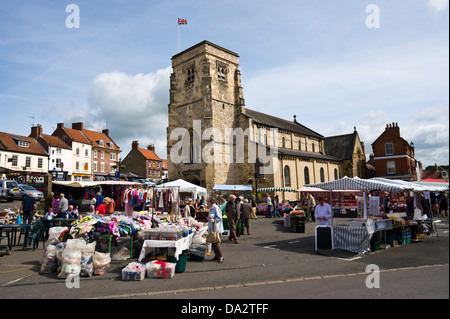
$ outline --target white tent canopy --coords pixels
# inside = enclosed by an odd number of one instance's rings
[[[307,187],[312,187],[319,188],[327,190],[355,190],[364,191],[381,190],[391,192],[397,192],[405,190],[413,190],[415,186],[411,185],[405,185],[394,183],[389,183],[381,181],[370,179],[367,180],[356,177],[354,178],[344,177],[337,180],[321,183],[304,185]]]
[[[444,185],[435,185],[425,184],[418,182],[409,182],[401,180],[389,179],[388,179],[376,177],[369,180],[373,180],[378,181],[385,183],[399,185],[407,187],[410,190],[418,192],[431,191],[443,191],[448,190],[448,183],[446,189]]]
[[[213,188],[214,191],[250,191],[251,193],[252,189],[252,186],[250,185],[215,185]]]
[[[206,188],[201,187],[197,185],[193,184],[181,179],[161,184],[157,186],[156,185],[156,189],[162,189],[166,187],[179,187],[179,192],[182,193],[192,193],[192,197],[195,199],[199,197],[203,196],[207,197],[207,192]]]

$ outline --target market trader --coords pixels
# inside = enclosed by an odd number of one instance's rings
[[[325,203],[323,197],[319,197],[318,200],[319,204],[315,207],[314,213],[315,215],[315,219],[319,221],[319,225],[331,225],[332,214],[332,210],[330,205],[327,203]]]

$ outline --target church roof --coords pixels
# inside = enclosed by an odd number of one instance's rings
[[[323,138],[322,135],[314,131],[295,121],[290,121],[273,116],[246,108],[245,112],[255,123],[279,129],[291,131],[295,133],[299,133],[305,135],[318,138]]]
[[[324,139],[324,148],[325,154],[333,155],[334,156],[345,160],[347,159],[351,159],[353,154],[354,147],[355,141],[355,131],[354,133],[343,135],[328,137]]]

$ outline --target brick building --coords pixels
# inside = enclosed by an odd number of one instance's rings
[[[371,156],[370,162],[375,168],[375,176],[380,177],[394,179],[399,179],[407,181],[417,181],[418,179],[417,170],[422,171],[422,164],[415,159],[414,148],[414,143],[409,143],[400,136],[400,129],[397,123],[393,123],[391,124],[387,124],[385,130],[372,144],[373,153]]]
[[[128,154],[123,159],[122,163],[124,167],[121,171],[125,173],[131,173],[145,178],[146,179],[159,180],[163,178],[163,161],[155,153],[155,149],[154,145],[149,145],[147,149],[139,148],[139,144],[138,141],[132,141],[132,148]]]

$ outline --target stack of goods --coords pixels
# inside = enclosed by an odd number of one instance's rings
[[[182,237],[187,237],[189,233],[189,229],[187,227],[178,225],[169,225],[165,226],[162,226],[143,231],[143,236],[144,240],[174,240],[174,241],[184,238]]]
[[[204,227],[205,227],[206,224],[203,222],[201,222],[191,217],[185,217],[177,220],[177,222],[179,225],[186,226],[193,229],[199,230]]]
[[[292,210],[290,213],[290,215],[299,216],[304,216],[305,214],[304,210]]]
[[[147,277],[150,278],[169,279],[174,277],[176,264],[159,260],[156,261],[150,261],[150,262],[146,264]]]
[[[144,279],[145,277],[146,270],[146,266],[144,264],[136,262],[130,262],[126,267],[122,269],[122,280],[129,281],[140,281]]]

